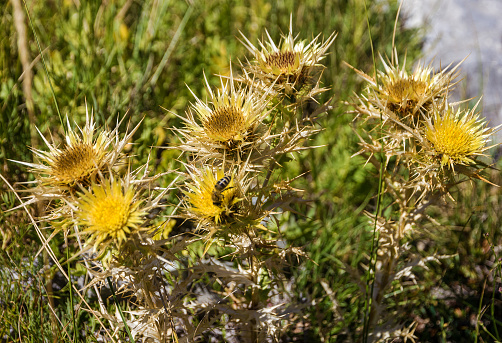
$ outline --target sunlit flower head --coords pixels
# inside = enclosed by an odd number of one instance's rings
[[[89,236],[86,243],[93,246],[95,251],[103,252],[107,248],[111,246],[118,249],[129,237],[139,230],[146,212],[142,211],[140,208],[141,201],[136,200],[136,195],[134,187],[119,180],[104,179],[99,183],[92,184],[90,190],[85,190],[80,195],[77,206],[76,219],[77,223],[83,228],[82,233]]]
[[[475,112],[477,104],[473,109],[465,111],[458,109],[456,112],[451,106],[447,106],[445,110],[438,110],[434,112],[431,122],[427,126],[425,130],[425,137],[431,145],[433,157],[436,157],[442,166],[449,166],[453,171],[454,165],[468,165],[474,163],[475,156],[482,155],[484,151],[491,147],[486,145],[489,141],[489,137],[493,134],[494,129],[487,127],[485,120],[481,118]]]
[[[205,84],[209,99],[204,101],[196,97],[196,101],[187,112],[187,118],[182,118],[186,124],[186,128],[177,130],[181,134],[183,142],[179,149],[197,154],[199,157],[221,155],[226,154],[232,156],[236,153],[243,154],[262,142],[265,129],[262,122],[269,112],[268,108],[269,102],[268,94],[257,93],[253,88],[245,87],[236,87],[232,78],[227,79],[220,76],[221,88],[213,90],[205,77]]]
[[[42,163],[37,166],[33,171],[41,176],[41,180],[45,184],[53,186],[71,187],[80,182],[80,184],[89,182],[91,177],[107,163],[110,159],[110,150],[112,141],[109,132],[101,131],[94,140],[95,127],[92,116],[87,118],[87,122],[83,129],[78,128],[79,132],[75,130],[68,130],[66,137],[66,143],[63,147],[59,148],[45,141],[50,151],[32,150]]]
[[[188,200],[187,207],[188,212],[192,214],[192,217],[203,221],[207,221],[219,224],[236,211],[235,205],[241,200],[238,198],[239,190],[239,186],[234,179],[233,174],[224,174],[223,170],[218,170],[216,173],[209,169],[205,169],[200,175],[192,174],[192,182],[187,184],[189,191],[185,192]]]
[[[379,70],[377,78],[375,79],[363,73],[357,72],[370,83],[367,97],[369,101],[378,107],[383,107],[396,115],[399,120],[403,120],[408,124],[417,124],[421,110],[429,111],[432,107],[433,102],[440,104],[448,92],[454,85],[453,80],[456,76],[456,69],[460,66],[458,65],[451,69],[435,73],[432,67],[418,64],[410,75],[406,70],[406,59],[401,67],[396,63],[388,63],[381,57],[382,62],[384,67],[384,71]],[[397,54],[395,59],[397,62]]]
[[[106,174],[117,164],[122,156],[122,151],[128,140],[137,127],[120,141],[117,129],[112,131],[102,130],[96,134],[94,118],[86,111],[86,125],[82,128],[77,126],[72,130],[67,117],[67,132],[65,136],[65,141],[60,147],[41,136],[48,147],[48,151],[32,148],[38,163],[31,163],[15,161],[31,167],[31,171],[35,176],[37,188],[32,191],[40,196],[55,197],[74,192],[82,186],[88,186],[99,173]]]
[[[289,95],[301,92],[304,86],[313,87],[316,82],[319,75],[315,75],[317,71],[322,70],[322,66],[318,63],[324,58],[327,50],[336,38],[335,32],[325,41],[321,43],[318,42],[320,34],[314,38],[309,42],[296,40],[297,36],[293,36],[292,23],[292,18],[290,22],[289,33],[283,36],[277,45],[266,30],[265,32],[269,41],[259,41],[259,48],[252,43],[241,33],[244,39],[243,43],[253,56],[253,59],[247,68],[249,72],[259,78],[267,85],[274,85],[274,89],[280,93],[284,92]],[[307,91],[309,96],[315,95],[316,91],[311,92]]]

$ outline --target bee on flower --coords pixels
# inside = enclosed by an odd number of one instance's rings
[[[186,185],[189,190],[185,192],[188,202],[187,210],[193,218],[218,224],[229,218],[236,212],[238,202],[242,199],[239,197],[240,191],[239,186],[236,181],[234,175],[228,173],[225,175],[222,169],[214,172],[207,167],[199,176],[195,172],[191,174],[193,182]]]
[[[209,232],[209,238],[217,232],[224,234],[237,235],[256,229],[263,229],[262,221],[277,208],[271,204],[276,200],[277,192],[273,186],[259,187],[260,181],[255,172],[248,172],[246,166],[242,165],[224,169],[206,167],[202,170],[186,164],[188,171],[188,180],[183,191],[185,197],[185,212],[183,217],[194,220],[198,229]],[[284,202],[277,201],[284,206]],[[283,197],[283,201],[287,198]]]
[[[212,198],[213,204],[217,206],[221,206],[224,198],[225,197],[221,194],[225,191],[229,189],[227,189],[232,179],[232,177],[228,175],[227,175],[216,181],[212,194]]]

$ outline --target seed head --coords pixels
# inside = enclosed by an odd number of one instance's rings
[[[44,186],[66,189],[71,189],[78,184],[83,185],[89,184],[92,177],[96,175],[99,170],[103,171],[111,160],[115,152],[111,151],[113,142],[111,133],[105,130],[101,131],[94,140],[95,125],[92,117],[87,116],[86,124],[83,129],[77,128],[80,132],[80,135],[77,130],[69,130],[66,137],[66,143],[61,149],[45,141],[50,151],[45,151],[34,149],[33,150],[41,163],[34,165],[32,171],[41,181]]]
[[[203,161],[209,158],[221,158],[225,155],[230,160],[237,156],[241,157],[253,149],[262,144],[266,131],[262,121],[269,113],[269,94],[258,93],[255,89],[243,86],[236,87],[232,77],[229,81],[220,76],[221,89],[213,90],[205,77],[206,89],[209,95],[208,101],[203,101],[196,97],[196,101],[187,113],[187,118],[182,118],[186,124],[186,128],[176,130],[182,137],[182,143],[178,148],[184,151],[191,152]]]
[[[86,125],[82,128],[76,126],[73,130],[67,117],[67,131],[64,144],[60,147],[42,137],[49,151],[32,148],[37,163],[30,163],[19,161],[14,161],[31,167],[30,171],[34,174],[36,187],[30,190],[34,196],[27,203],[34,202],[44,198],[51,199],[72,196],[82,187],[88,187],[100,175],[106,175],[116,167],[123,157],[123,150],[128,140],[136,130],[138,125],[122,139],[118,139],[118,129],[112,131],[102,130],[96,134],[94,118],[86,109]]]
[[[456,71],[459,65],[452,68],[435,73],[432,67],[418,64],[410,75],[406,70],[406,59],[401,68],[398,63],[387,63],[381,56],[381,60],[384,67],[384,71],[379,70],[375,79],[357,70],[355,71],[370,83],[365,98],[373,107],[393,113],[395,119],[411,127],[419,127],[421,113],[428,115],[427,113],[432,110],[433,104],[443,102],[449,90],[451,90],[455,84],[453,81],[457,75]],[[394,60],[397,61],[397,52]]]

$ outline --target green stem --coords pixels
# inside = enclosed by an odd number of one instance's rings
[[[116,296],[110,277],[107,277],[107,281],[113,296],[114,302],[119,312],[126,331],[129,337],[131,343],[136,341],[134,339],[127,324],[126,320],[122,311],[119,303],[116,297]]]
[[[363,342],[368,343],[368,338],[370,326],[370,317],[374,288],[374,273],[376,265],[376,252],[378,248],[377,243],[377,224],[380,211],[382,196],[383,175],[385,168],[385,156],[381,155],[381,159],[379,173],[377,204],[373,231],[372,244],[369,264],[366,279],[367,279],[366,286],[366,294],[364,315],[363,324]],[[370,45],[372,53],[373,65],[375,73],[375,79],[378,86],[378,81],[376,69],[376,61],[373,44],[371,33],[371,27],[369,21],[368,11],[366,1],[364,1],[365,10],[369,36]],[[382,113],[380,111],[380,123],[383,125]],[[383,150],[383,141],[382,143],[382,152]]]

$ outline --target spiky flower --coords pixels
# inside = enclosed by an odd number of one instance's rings
[[[129,237],[139,230],[143,220],[143,216],[147,214],[140,209],[141,201],[136,200],[136,193],[134,187],[127,183],[123,183],[119,180],[104,179],[99,183],[93,183],[90,190],[85,190],[80,195],[77,206],[76,220],[79,225],[85,229],[81,232],[89,236],[87,240],[87,245],[92,245],[95,251],[103,252],[109,247],[119,248]]]
[[[223,171],[219,170],[215,173],[208,168],[199,175],[192,174],[193,183],[186,184],[190,191],[185,192],[188,199],[187,209],[194,217],[206,222],[208,221],[216,224],[221,223],[224,219],[232,214],[235,210],[235,206],[240,200],[238,196],[239,192],[239,185],[236,183],[232,174],[225,175]]]
[[[52,198],[72,194],[82,186],[86,188],[99,173],[106,174],[115,166],[122,156],[122,150],[137,127],[120,141],[117,129],[111,131],[103,130],[96,135],[95,124],[92,113],[90,116],[86,107],[86,125],[82,128],[78,127],[71,129],[68,117],[67,122],[68,131],[65,137],[65,143],[60,147],[42,137],[49,150],[47,151],[32,148],[38,163],[17,162],[31,167],[31,172],[35,175],[37,187],[31,191],[35,195],[31,200],[35,202],[37,198],[44,197]]]
[[[86,124],[83,129],[79,128],[81,135],[75,130],[69,130],[66,139],[65,147],[59,148],[51,144],[43,138],[50,151],[45,151],[33,149],[34,153],[39,159],[41,163],[37,165],[33,166],[33,172],[39,175],[42,184],[57,187],[71,187],[78,183],[84,183],[89,181],[91,176],[103,167],[110,158],[109,154],[111,141],[110,133],[106,131],[101,131],[95,140],[94,135],[95,125],[92,117],[87,116]]]
[[[183,129],[177,130],[185,140],[178,148],[182,150],[194,153],[201,159],[221,157],[225,154],[230,158],[237,156],[241,156],[263,142],[263,137],[266,131],[262,123],[263,119],[269,114],[267,107],[269,103],[268,93],[262,94],[257,93],[253,88],[245,87],[236,87],[232,78],[226,80],[220,76],[221,89],[213,90],[205,77],[205,86],[209,96],[209,101],[203,101],[195,96],[196,101],[187,113],[187,118],[182,118],[187,126]]]
[[[486,126],[486,122],[475,112],[477,104],[473,109],[465,111],[458,109],[455,111],[451,106],[447,106],[444,110],[435,111],[431,122],[429,122],[425,130],[425,136],[430,143],[432,148],[432,155],[437,158],[442,167],[446,165],[453,170],[455,165],[468,165],[474,163],[474,158],[479,155],[483,155],[484,151],[490,148],[487,144],[489,137],[495,130]]]
[[[309,43],[305,41],[296,41],[297,36],[293,36],[292,23],[291,19],[288,35],[281,35],[281,41],[276,45],[267,30],[265,32],[269,41],[259,41],[259,48],[254,45],[242,34],[244,41],[243,43],[254,57],[247,68],[248,72],[254,75],[263,81],[268,86],[272,85],[279,94],[284,92],[288,95],[297,95],[304,92],[303,96],[311,97],[323,90],[314,86],[323,67],[319,63],[324,57],[327,50],[336,38],[335,32],[325,41],[321,43],[318,42],[320,34]],[[310,89],[305,90],[305,86]]]
[[[442,71],[435,73],[431,65],[426,66],[418,64],[410,75],[406,70],[406,59],[401,68],[397,61],[397,53],[396,51],[395,63],[388,63],[381,57],[384,71],[379,70],[377,78],[373,78],[357,70],[355,71],[370,83],[366,97],[369,102],[378,108],[387,110],[395,114],[397,120],[403,121],[408,125],[412,124],[417,125],[420,114],[420,110],[430,111],[433,103],[441,103],[449,90],[454,86],[453,79],[457,76],[456,71],[460,64],[447,71]]]

